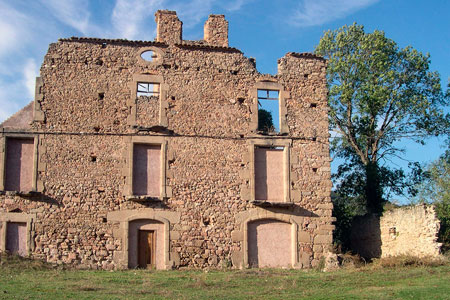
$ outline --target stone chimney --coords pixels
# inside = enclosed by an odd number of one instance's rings
[[[163,10],[158,10],[155,14],[155,19],[157,26],[157,31],[156,42],[163,42],[169,44],[180,44],[182,41],[182,22],[179,20],[175,11]]]
[[[228,21],[226,21],[224,15],[210,15],[204,26],[204,39],[209,45],[214,46],[228,47]]]

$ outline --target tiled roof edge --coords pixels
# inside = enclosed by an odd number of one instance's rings
[[[165,43],[158,42],[152,41],[130,40],[124,39],[107,39],[99,38],[77,37],[72,37],[70,38],[63,38],[59,39],[59,41],[66,42],[82,42],[93,43],[104,44],[102,43],[111,44],[133,45],[152,46],[160,46],[165,47],[169,46]]]
[[[135,45],[146,46],[155,46],[166,47],[169,45],[161,42],[151,41],[132,40],[122,39],[107,39],[99,38],[77,37],[73,37],[69,38],[62,38],[58,41],[65,42],[78,42],[95,43],[102,44],[104,43],[109,44]],[[238,53],[242,53],[239,49],[231,47],[212,46],[205,44],[193,44],[188,41],[184,42],[180,44],[175,44],[175,46],[182,48],[190,49],[207,50],[213,50]]]

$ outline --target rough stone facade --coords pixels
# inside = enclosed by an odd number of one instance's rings
[[[430,256],[435,257],[440,254],[441,243],[437,243],[440,224],[433,205],[418,205],[398,208],[385,212],[381,218],[374,216],[365,217],[356,219],[352,226],[351,242],[353,250],[366,258],[374,258],[405,255],[409,255],[419,257],[425,257]]]
[[[327,115],[326,60],[308,53],[288,53],[278,61],[278,75],[263,75],[257,71],[253,60],[247,58],[237,49],[228,47],[228,24],[223,16],[210,16],[205,26],[205,41],[182,41],[182,25],[175,12],[160,11],[156,12],[157,31],[156,42],[78,38],[62,39],[50,45],[37,79],[35,101],[2,124],[0,139],[0,173],[5,174],[5,165],[21,162],[6,157],[8,145],[25,138],[34,145],[33,164],[25,167],[34,174],[30,190],[9,190],[4,188],[5,176],[1,176],[0,215],[0,250],[8,250],[8,240],[14,227],[27,228],[21,246],[32,257],[50,262],[71,264],[86,268],[117,269],[137,266],[141,242],[157,261],[151,266],[160,269],[183,267],[245,267],[249,265],[306,268],[316,265],[331,245],[333,228]],[[280,150],[277,179],[283,178],[278,199],[257,199],[255,181],[255,149],[261,148]],[[280,132],[272,135],[258,132],[258,88],[279,91]],[[153,173],[143,167],[159,152],[159,165]],[[153,195],[143,195],[133,185],[150,183]],[[141,84],[153,90],[146,96],[137,96]],[[273,257],[267,258],[272,246],[279,243],[290,249],[273,250]],[[147,145],[153,154],[142,157],[140,144]],[[145,61],[140,54],[149,52],[153,56]],[[133,178],[137,176],[152,176],[151,180]],[[140,172],[134,169],[141,163]],[[279,227],[282,233],[275,236]]]

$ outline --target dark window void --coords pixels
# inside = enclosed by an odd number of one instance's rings
[[[133,151],[133,195],[145,195],[155,197],[160,197],[161,177],[161,145],[134,144]]]
[[[160,90],[160,86],[158,83],[154,83],[138,82],[137,85],[137,97],[143,96],[150,97],[152,96],[159,97]]]
[[[5,179],[4,186],[6,191],[31,191],[32,189],[33,172],[34,150],[34,138],[7,138],[6,143],[5,175]]]
[[[274,132],[279,132],[280,128],[279,109],[279,90],[268,90],[258,89],[258,130],[269,133]]]

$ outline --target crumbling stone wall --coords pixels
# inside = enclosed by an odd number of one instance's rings
[[[352,224],[351,241],[352,250],[366,258],[373,258],[404,255],[408,255],[420,257],[431,256],[439,256],[441,244],[437,242],[440,224],[435,211],[435,207],[431,205],[417,205],[397,208],[386,212],[380,217],[372,215],[357,218]]]
[[[440,224],[436,214],[434,205],[418,205],[407,207],[399,208],[385,212],[380,220],[381,241],[382,241],[381,247],[382,257],[402,255],[409,255],[421,257],[428,256],[438,256],[440,252],[441,243],[437,243]]]
[[[279,60],[279,70],[277,75],[261,75],[252,62],[237,49],[228,47],[227,22],[221,17],[209,17],[206,32],[214,32],[202,41],[181,41],[181,23],[174,12],[158,11],[156,15],[158,34],[155,42],[79,38],[62,39],[51,45],[45,57],[37,83],[34,121],[27,129],[20,126],[4,128],[4,132],[19,132],[31,136],[39,135],[36,175],[43,188],[37,193],[26,195],[3,191],[0,196],[0,215],[14,210],[19,214],[33,214],[33,232],[28,233],[33,244],[28,253],[33,257],[56,263],[67,263],[90,268],[112,269],[129,267],[129,223],[138,220],[154,220],[164,224],[164,263],[157,262],[161,268],[182,267],[197,267],[246,266],[248,243],[246,229],[249,222],[272,219],[291,224],[293,249],[292,267],[307,268],[316,265],[331,245],[333,227],[327,116],[326,61],[311,54],[289,53]],[[250,200],[248,191],[252,178],[249,154],[250,141],[256,140],[268,144],[278,140],[289,149],[286,165],[288,202],[272,208],[260,207]],[[156,199],[132,197],[126,193],[130,174],[130,143],[134,138],[164,138],[164,196]],[[275,83],[284,88],[285,106],[281,108],[285,114],[287,131],[284,135],[267,136],[255,131],[255,86],[259,83]],[[157,78],[161,85],[161,91],[158,104],[142,108],[133,96],[134,81],[139,77]],[[139,56],[143,51],[151,48],[157,55],[154,62],[146,62]]]

